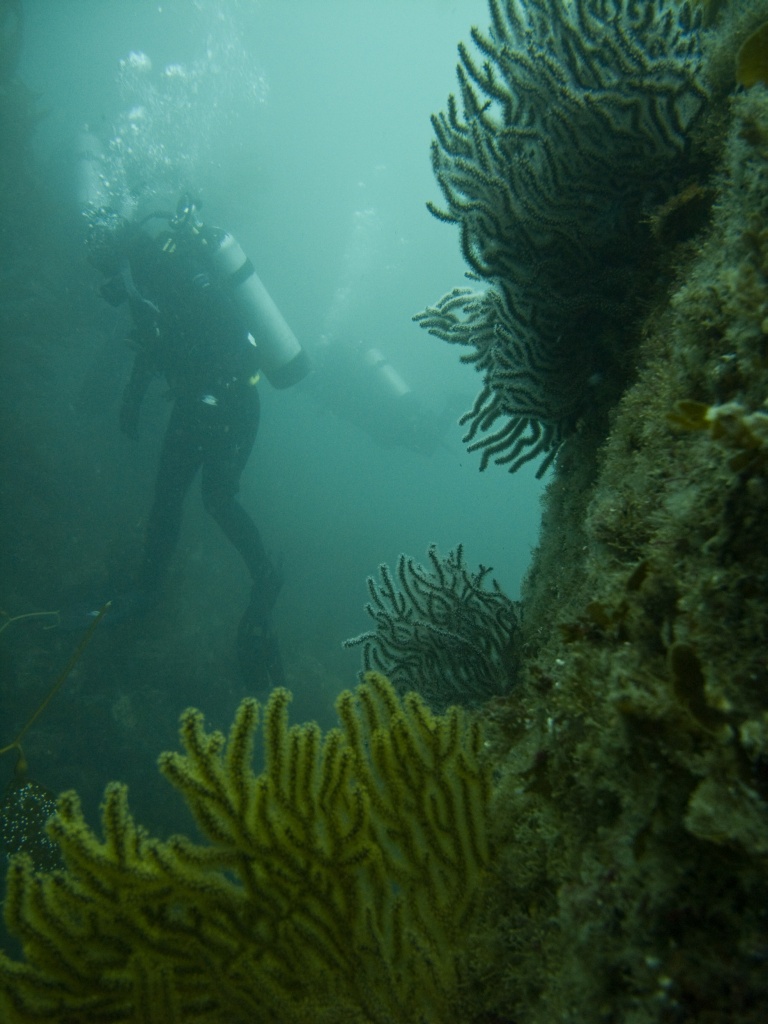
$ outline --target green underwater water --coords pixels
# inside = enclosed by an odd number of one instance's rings
[[[716,32],[709,53],[713,99],[692,142],[699,160],[668,204],[652,212],[653,241],[625,318],[612,323],[609,344],[628,361],[567,437],[546,482],[540,538],[522,588],[523,616],[515,687],[484,710],[496,773],[489,894],[461,961],[465,983],[456,1018],[475,1024],[601,1021],[632,1024],[758,1024],[767,1005],[768,692],[765,524],[768,518],[768,232],[768,86],[735,92],[730,78],[736,45],[768,7],[725,2],[708,5]],[[61,271],[61,245],[51,252],[50,235],[66,240],[70,222],[39,188],[31,149],[3,150],[3,316],[11,328],[4,351],[8,456],[3,605],[43,608],[52,575],[126,571],[142,542],[134,498],[151,477],[151,454],[132,466],[111,443],[75,424],[65,446],[50,443],[81,381],[78,345],[110,327],[83,266]],[[234,558],[197,522],[176,594],[152,621],[96,636],[61,696],[24,745],[34,772],[49,765],[52,786],[77,788],[92,811],[109,770],[131,784],[140,818],[156,834],[190,828],[184,812],[156,780],[155,757],[175,742],[176,718],[183,705],[214,706],[214,724],[226,725],[240,695],[228,630],[243,596],[233,593]],[[333,724],[332,701],[357,666],[329,651],[346,633],[327,607],[310,616],[320,562],[312,555],[298,570],[293,622],[287,625],[297,700],[292,715]],[[0,701],[9,739],[22,726],[72,650],[72,639],[29,623],[0,636],[3,682]],[[363,605],[365,573],[397,553],[365,543],[373,562],[356,575],[357,559],[338,567],[338,590],[359,587],[348,605]],[[37,107],[33,96],[4,89],[5,113],[22,138],[33,135]],[[273,465],[264,509],[276,514],[295,492]],[[399,543],[397,521],[384,527],[383,548],[419,543],[419,530]],[[444,276],[419,285],[421,305],[454,282]],[[361,475],[372,454],[351,444],[345,458]],[[421,471],[384,459],[376,469],[410,477]],[[502,500],[498,516],[514,532],[513,501]],[[314,516],[332,525],[338,492]],[[298,532],[314,541],[310,508]],[[48,416],[27,415],[45,393]],[[102,371],[117,380],[125,368],[118,360]],[[450,229],[440,224],[442,245],[456,247]],[[105,487],[115,500],[106,510],[100,503]],[[519,481],[514,476],[501,482],[511,495]],[[95,457],[83,473],[83,450]]]

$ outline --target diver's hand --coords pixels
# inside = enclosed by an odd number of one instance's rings
[[[120,428],[123,433],[132,440],[137,441],[139,437],[139,408],[138,404],[124,401],[121,405],[119,418]]]

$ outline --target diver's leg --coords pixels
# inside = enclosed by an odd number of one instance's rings
[[[202,473],[202,496],[205,509],[214,519],[244,561],[252,579],[256,582],[268,575],[272,569],[259,532],[252,518],[237,499],[241,476],[253,448],[259,421],[259,406],[256,391],[251,389],[245,397],[250,401],[241,400],[226,409],[226,413],[207,431],[204,446]]]
[[[233,494],[227,494],[221,487],[209,485],[203,488],[203,499],[206,510],[215,520],[227,538],[241,556],[254,582],[259,580],[270,572],[272,568],[259,532],[252,518]]]
[[[251,600],[238,626],[238,652],[242,673],[247,683],[258,689],[285,684],[285,680],[277,637],[271,622],[272,611],[282,584],[281,575],[268,557],[259,532],[253,520],[237,499],[240,477],[252,450],[258,427],[259,414],[258,395],[254,392],[244,395],[245,400],[229,410],[226,427],[213,433],[206,447],[202,477],[202,491],[204,506],[242,557],[253,581]]]
[[[148,595],[157,596],[165,579],[171,558],[178,542],[183,515],[184,500],[202,460],[202,453],[196,429],[187,412],[176,406],[172,412],[162,446],[156,479],[153,504],[146,527],[144,557],[139,580],[140,590]]]

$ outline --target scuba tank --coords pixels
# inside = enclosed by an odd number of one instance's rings
[[[258,276],[252,263],[233,236],[225,231],[209,254],[213,271],[231,290],[236,303],[245,317],[259,355],[259,366],[272,385],[279,389],[290,387],[305,377],[310,369],[308,356]]]
[[[288,388],[303,379],[311,368],[307,355],[258,276],[250,260],[232,234],[215,229],[209,233],[207,257],[213,274],[230,290],[235,303],[243,316],[258,354],[259,368],[275,388]],[[130,272],[126,273],[127,244],[132,230],[129,219],[109,203],[109,186],[104,173],[104,152],[99,140],[87,130],[78,139],[77,198],[87,223],[86,242],[89,261],[109,278],[100,291],[109,304],[118,305],[127,298],[131,287]],[[197,235],[204,226],[197,220],[195,200],[186,192],[179,200],[175,216],[161,211],[151,212],[140,218],[133,228],[141,228],[152,219],[168,219],[172,231],[192,230]]]
[[[382,392],[392,398],[398,399],[410,394],[412,389],[378,348],[369,348],[364,355],[364,361],[374,374],[374,378]]]

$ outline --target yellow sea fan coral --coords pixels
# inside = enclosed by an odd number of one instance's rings
[[[327,1019],[382,1023],[448,1019],[455,1010],[459,979],[458,957],[488,860],[486,821],[491,782],[480,757],[482,742],[478,724],[456,707],[437,717],[413,693],[400,700],[385,677],[370,672],[356,692],[344,692],[336,703],[342,726],[323,735],[315,724],[288,726],[288,691],[275,690],[264,710],[265,770],[257,777],[250,766],[260,709],[255,699],[242,701],[227,740],[220,732],[206,733],[201,713],[188,709],[180,723],[184,753],[163,753],[159,767],[185,798],[208,842],[202,845],[177,835],[164,842],[149,836],[131,817],[124,785],[109,785],[102,808],[103,840],[85,823],[77,795],[64,793],[49,827],[66,863],[63,873],[37,873],[23,855],[11,861],[5,919],[24,944],[23,963],[0,954],[0,1017],[7,1024],[55,1019],[58,1024],[244,1022],[249,1024]]]

